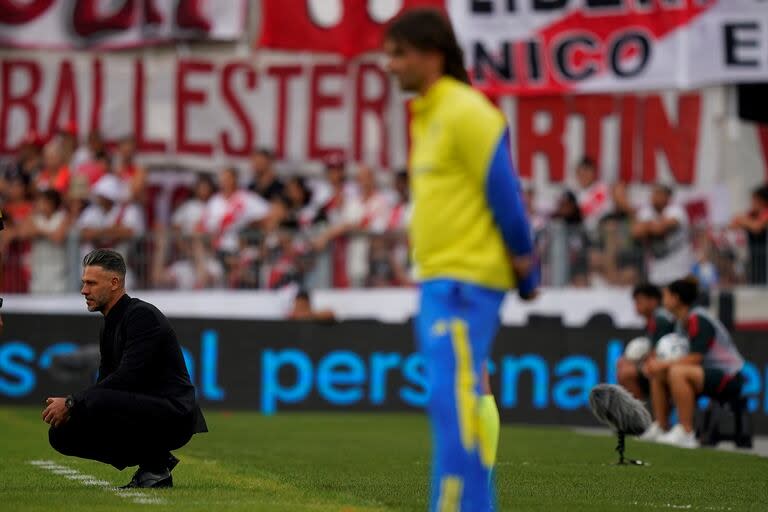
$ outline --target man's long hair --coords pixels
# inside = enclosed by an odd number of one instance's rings
[[[444,61],[443,74],[470,85],[470,80],[464,64],[463,51],[458,43],[450,21],[447,16],[437,9],[419,8],[406,11],[395,19],[389,26],[386,32],[385,38],[397,42],[405,43],[421,51],[435,51],[443,55]]]

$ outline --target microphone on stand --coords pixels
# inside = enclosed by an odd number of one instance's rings
[[[643,404],[622,387],[614,384],[599,384],[590,391],[589,401],[591,409],[597,419],[611,428],[618,435],[618,444],[616,450],[619,455],[618,465],[646,465],[643,461],[629,459],[625,460],[624,456],[626,435],[640,435],[645,432],[652,422],[651,415]]]

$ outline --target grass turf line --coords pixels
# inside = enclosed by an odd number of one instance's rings
[[[0,407],[0,509],[12,511],[88,510],[99,511],[135,510],[236,511],[359,511],[426,510],[427,483],[429,464],[429,437],[426,419],[419,414],[279,414],[271,418],[252,413],[206,413],[211,433],[195,436],[188,446],[177,452],[182,461],[174,473],[175,489],[146,492],[165,501],[160,505],[133,504],[106,490],[89,487],[29,464],[30,460],[48,459],[119,486],[130,480],[131,470],[120,472],[102,464],[61,456],[48,447],[46,427],[35,408]],[[652,462],[650,467],[614,467],[613,438],[587,436],[556,428],[504,426],[496,475],[500,510],[529,511],[649,511],[685,509],[695,511],[768,511],[768,460],[748,455],[699,450],[692,451],[628,441],[628,455]]]

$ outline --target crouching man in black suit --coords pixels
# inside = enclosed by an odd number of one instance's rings
[[[152,305],[127,295],[125,291],[126,266],[121,254],[107,249],[97,249],[88,254],[83,261],[82,293],[85,297],[88,310],[101,312],[105,319],[100,338],[101,358],[97,384],[67,397],[48,398],[42,419],[51,425],[49,436],[51,446],[62,454],[95,460],[112,465],[120,470],[130,466],[139,466],[131,481],[126,487],[173,487],[171,472],[179,461],[170,452],[185,445],[195,433],[206,432],[207,426],[196,400],[194,387],[190,380],[176,335],[166,317]]]

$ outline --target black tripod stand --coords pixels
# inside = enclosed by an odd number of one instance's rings
[[[632,465],[643,466],[648,465],[644,462],[639,460],[629,459],[625,459],[624,455],[625,449],[625,432],[617,432],[618,439],[618,443],[616,449],[619,455],[619,460],[615,465]]]

